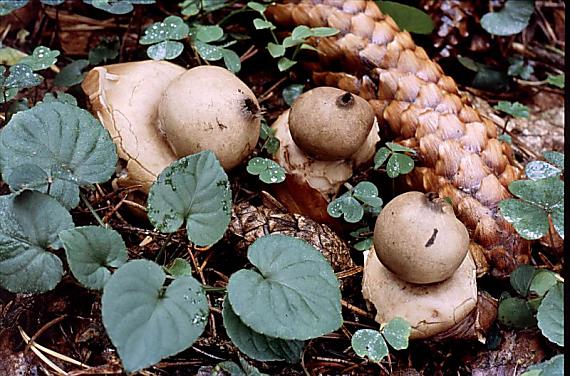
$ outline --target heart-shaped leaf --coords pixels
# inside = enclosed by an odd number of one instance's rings
[[[524,328],[532,326],[536,324],[535,318],[526,300],[518,297],[509,297],[500,302],[498,310],[498,320],[503,324],[515,328]]]
[[[511,273],[510,278],[510,283],[516,292],[525,298],[527,296],[532,282],[535,275],[538,272],[536,268],[530,265],[521,265]]]
[[[547,233],[549,228],[548,217],[545,211],[538,207],[516,199],[508,199],[499,202],[500,212],[507,221],[512,224],[515,229],[523,238],[531,240],[539,239]]]
[[[339,284],[329,263],[320,252],[303,240],[283,235],[271,234],[257,239],[248,249],[248,260],[260,271],[240,270],[231,276],[227,287],[229,300],[235,312],[244,324],[259,333],[272,337],[290,340],[304,340],[314,338],[338,329],[342,324]]]
[[[388,348],[384,339],[379,331],[370,329],[361,329],[356,331],[352,337],[351,342],[352,347],[356,354],[362,357],[366,357],[374,362],[379,362],[388,355]]]
[[[486,14],[481,18],[481,26],[488,32],[495,35],[506,36],[517,34],[526,28],[529,22],[530,18],[534,11],[534,1],[530,0],[508,0],[500,11]]]
[[[191,346],[202,333],[206,325],[209,312],[207,300],[200,283],[190,276],[176,278],[170,285],[164,286],[166,275],[160,266],[148,260],[135,260],[125,264],[114,273],[105,285],[102,297],[102,317],[104,326],[122,361],[125,369],[130,373],[157,363],[164,358],[178,353]]]
[[[266,20],[259,18],[257,18],[253,20],[254,27],[258,30],[267,29],[268,29],[272,30],[276,28],[272,23]]]
[[[6,102],[14,97],[18,92],[21,89],[33,87],[39,85],[42,81],[42,77],[34,72],[30,67],[24,64],[17,64],[10,67],[9,71],[9,75],[5,77],[6,68],[4,66],[0,66],[0,89],[1,87],[0,103]]]
[[[251,1],[247,3],[247,6],[252,9],[263,15],[264,14],[267,7],[267,6],[257,2]]]
[[[185,276],[191,276],[192,272],[192,269],[189,263],[184,259],[180,258],[176,258],[169,266],[165,268],[166,272],[172,276],[176,277]]]
[[[530,161],[525,167],[525,173],[528,178],[532,180],[536,180],[551,177],[558,176],[561,174],[561,170],[554,166],[549,163],[542,161]]]
[[[429,15],[417,8],[394,1],[386,1],[382,0],[376,2],[383,13],[392,17],[400,29],[419,34],[429,34],[433,31],[434,23]]]
[[[228,70],[229,70],[234,73],[238,73],[241,69],[241,61],[239,56],[233,51],[229,49],[225,48],[223,48],[222,53],[224,64]]]
[[[545,159],[552,164],[560,169],[564,170],[564,154],[554,151],[548,151],[544,153],[544,155]]]
[[[176,41],[165,41],[158,43],[151,46],[147,48],[147,54],[151,59],[156,60],[170,60],[178,57],[182,52],[185,46],[181,43]]]
[[[313,27],[315,28],[311,28],[311,32],[312,36],[317,37],[326,37],[333,36],[339,33],[339,30],[335,28],[329,27]]]
[[[51,197],[35,191],[25,191],[18,195],[10,195],[0,196],[0,287],[16,293],[38,293],[48,291],[54,288],[60,280],[63,273],[62,263],[59,258],[47,250],[60,248],[60,243],[57,235],[60,231],[73,228],[74,224],[68,211]]]
[[[562,239],[564,239],[564,202],[562,202],[562,205],[554,209],[551,214],[551,218],[555,229]]]
[[[330,202],[327,207],[327,211],[329,215],[335,218],[339,218],[344,215],[344,220],[350,223],[354,223],[358,222],[362,218],[364,214],[364,210],[362,206],[355,198],[348,194],[345,194]]]
[[[285,169],[274,161],[266,158],[255,157],[251,159],[248,163],[247,168],[248,173],[255,175],[259,175],[259,179],[263,182],[269,184],[279,183],[285,181]]]
[[[92,5],[97,8],[113,14],[117,14],[117,15],[129,13],[133,10],[133,4],[151,4],[155,3],[155,0],[83,0],[84,2]]]
[[[292,32],[291,34],[291,38],[296,41],[303,41],[307,38],[311,36],[312,36],[312,32],[310,28],[304,25],[300,25],[296,27],[295,27]]]
[[[127,261],[128,257],[125,244],[119,233],[111,229],[105,228],[98,226],[85,226],[59,232],[59,236],[65,249],[68,263],[71,271],[77,280],[86,287],[92,289],[102,289],[111,275],[109,268],[117,268],[123,265]]]
[[[200,25],[197,29],[196,34],[196,38],[201,41],[205,43],[215,42],[223,37],[224,33],[223,29],[217,25]]]
[[[516,196],[527,202],[538,206],[548,211],[550,211],[563,203],[564,193],[564,183],[557,177],[552,177],[536,180],[517,180],[509,184],[509,190]]]
[[[540,296],[544,296],[549,289],[555,285],[558,281],[556,274],[550,271],[545,269],[541,269],[536,272],[532,280],[530,287],[530,291],[534,292]]]
[[[117,160],[116,148],[107,130],[88,112],[75,106],[58,102],[40,103],[29,110],[19,112],[13,116],[9,123],[0,133],[0,168],[3,176],[8,176],[23,165],[35,165],[41,168],[46,174],[54,179],[50,194],[59,199],[66,208],[73,208],[79,203],[78,186],[108,181],[114,172]]]
[[[564,354],[560,354],[555,356],[548,360],[541,363],[529,366],[526,371],[519,376],[564,376]]]
[[[27,65],[34,71],[46,69],[56,63],[57,58],[60,54],[60,52],[56,50],[52,50],[44,46],[40,46],[35,48],[32,54],[21,59],[18,63]]]
[[[414,167],[414,162],[412,158],[407,155],[398,153],[393,153],[389,159],[386,168],[386,172],[389,177],[394,178],[402,174],[406,174],[410,172]]]
[[[104,38],[99,44],[89,51],[88,58],[90,64],[95,66],[113,59],[117,58],[119,54],[120,44],[119,37],[113,38]]]
[[[397,143],[391,142],[387,142],[386,145],[391,151],[395,152],[406,153],[410,153],[414,154],[415,152],[415,150],[405,146],[401,145]]]
[[[148,215],[151,222],[159,231],[170,233],[178,230],[185,220],[188,237],[191,241],[200,246],[210,245],[218,241],[223,235],[229,224],[231,213],[231,192],[227,175],[212,151],[208,150],[176,160],[160,174],[150,190],[148,198]]]
[[[384,328],[382,329],[382,333],[387,342],[395,349],[398,350],[407,349],[409,342],[409,338],[411,331],[411,326],[407,321],[400,317],[396,317],[388,322]]]
[[[357,184],[354,189],[352,193],[354,197],[366,204],[375,208],[381,207],[383,203],[381,198],[378,197],[378,190],[376,186],[372,183],[367,181],[364,181]]]
[[[296,61],[289,59],[285,57],[283,57],[279,59],[278,64],[278,68],[281,72],[285,71],[289,69],[297,63]]]
[[[381,167],[385,162],[391,154],[391,150],[386,147],[381,147],[376,153],[374,157],[374,168],[377,169]]]
[[[194,42],[194,46],[202,58],[208,61],[217,61],[223,58],[223,48],[221,47],[209,44],[197,40]]]
[[[227,334],[240,351],[252,358],[261,361],[286,361],[292,363],[299,363],[304,345],[304,341],[287,340],[269,337],[254,331],[243,323],[233,310],[229,301],[230,300],[225,298],[223,308],[223,321]]]
[[[285,52],[285,48],[283,45],[277,44],[271,42],[267,44],[267,48],[271,56],[274,58],[280,57],[284,56]]]
[[[63,68],[56,76],[54,80],[54,85],[61,87],[70,87],[81,83],[86,75],[83,71],[89,64],[89,60],[84,59],[80,59],[72,62]]]
[[[564,346],[564,292],[562,283],[558,283],[549,290],[538,309],[537,317],[538,325],[543,335],[552,342],[560,346]]]
[[[140,39],[139,43],[145,45],[157,43],[170,40],[181,40],[187,37],[189,32],[189,27],[185,23],[183,19],[177,16],[170,16],[165,18],[162,22],[155,23],[146,29],[144,36]]]

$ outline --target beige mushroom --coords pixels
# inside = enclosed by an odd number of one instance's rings
[[[412,191],[400,195],[391,200],[382,210],[376,221],[374,232],[374,246],[378,257],[382,264],[404,281],[417,284],[429,284],[442,281],[452,276],[465,258],[469,247],[469,235],[466,228],[455,216],[452,206],[444,200],[432,195],[419,192]]]
[[[477,305],[476,267],[469,253],[465,258],[458,269],[451,277],[442,282],[428,285],[422,284],[413,284],[400,279],[380,262],[373,248],[367,252],[363,276],[363,285],[362,289],[363,297],[375,307],[376,311],[375,320],[379,323],[385,323],[396,317],[400,317],[406,320],[412,327],[410,339],[419,339],[431,337],[452,327],[466,318]]]
[[[305,92],[296,100],[291,109],[281,114],[271,127],[276,130],[275,136],[280,142],[280,147],[274,157],[275,161],[285,168],[288,174],[301,184],[313,189],[327,201],[338,192],[341,185],[351,177],[355,169],[371,161],[376,151],[376,144],[379,140],[377,123],[369,104],[363,99],[353,94],[335,88],[321,87]]]
[[[252,150],[259,135],[260,119],[256,116],[259,109],[258,102],[249,88],[235,76],[225,69],[217,67],[198,67],[188,70],[171,63],[160,61],[141,61],[97,67],[89,72],[82,85],[84,92],[88,95],[93,111],[111,135],[117,147],[119,157],[125,161],[124,169],[118,173],[117,183],[122,186],[140,185],[140,191],[147,192],[159,173],[171,163],[181,157],[207,149],[212,149],[226,169],[231,169],[241,162]],[[159,127],[160,122],[163,132]]]

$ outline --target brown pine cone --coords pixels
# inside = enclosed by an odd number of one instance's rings
[[[300,25],[315,27],[335,27],[341,32],[332,38],[312,38],[311,42],[319,51],[319,61],[310,65],[316,85],[336,86],[364,97],[374,108],[381,130],[391,139],[416,150],[419,158],[415,169],[401,180],[404,189],[438,193],[440,197],[449,197],[459,218],[470,231],[471,238],[481,246],[495,276],[505,277],[521,263],[528,263],[530,255],[530,243],[519,236],[514,229],[498,212],[498,202],[511,196],[507,189],[509,183],[520,178],[521,172],[514,164],[512,151],[506,143],[499,141],[496,125],[473,109],[465,98],[460,97],[455,81],[444,74],[440,66],[429,59],[423,48],[416,46],[408,32],[400,31],[392,18],[383,14],[373,1],[355,0],[305,0],[274,5],[268,8],[267,15],[274,23],[291,28]]]

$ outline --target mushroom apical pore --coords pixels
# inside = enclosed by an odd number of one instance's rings
[[[374,246],[378,257],[382,264],[404,281],[417,284],[427,284],[439,282],[451,277],[464,260],[468,251],[469,243],[469,235],[464,225],[455,217],[452,206],[444,200],[419,192],[412,191],[400,195],[390,201],[382,210],[377,219],[374,232]]]

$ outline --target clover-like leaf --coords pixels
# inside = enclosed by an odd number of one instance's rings
[[[119,37],[113,38],[104,38],[99,44],[89,51],[88,58],[90,64],[95,66],[113,59],[117,58],[119,54],[120,44]]]
[[[227,175],[212,151],[208,150],[182,158],[174,162],[159,175],[156,182],[151,187],[148,198],[148,214],[150,222],[160,231],[169,233],[174,232],[186,221],[186,226],[188,238],[197,245],[202,246],[210,245],[221,239],[230,221],[231,207],[231,193]]]
[[[79,191],[78,186],[108,181],[114,172],[118,156],[115,146],[108,132],[89,112],[69,104],[54,102],[40,103],[33,108],[15,114],[0,134],[0,168],[3,176],[8,176],[24,165],[37,165],[53,180],[49,194],[58,198],[66,208],[74,208],[79,203]]]
[[[555,208],[563,204],[564,192],[564,183],[557,177],[552,177],[536,180],[517,180],[509,184],[509,191],[526,202],[530,203],[542,208],[547,211],[551,211]]]
[[[543,335],[552,342],[560,346],[564,346],[564,292],[562,283],[558,283],[548,291],[538,309],[537,317],[538,325]]]
[[[14,293],[40,293],[53,289],[61,279],[63,272],[62,261],[48,250],[60,248],[60,242],[57,236],[58,232],[74,227],[71,215],[56,200],[51,197],[35,191],[25,191],[18,195],[13,194],[0,196],[0,286]]]
[[[96,8],[103,10],[110,13],[119,15],[128,13],[133,10],[133,4],[151,4],[155,3],[155,0],[82,0],[86,3],[90,4]]]
[[[387,164],[386,169],[387,174],[390,178],[394,178],[402,174],[406,174],[410,172],[414,167],[414,162],[412,158],[407,155],[398,153],[393,153],[390,157]]]
[[[391,320],[383,327],[382,332],[383,335],[386,340],[394,349],[398,350],[407,349],[409,342],[409,337],[411,333],[411,326],[404,318],[396,317]]]
[[[377,169],[381,167],[386,161],[391,154],[392,152],[386,147],[381,147],[376,153],[374,157],[374,168]]]
[[[183,52],[184,46],[183,44],[177,41],[172,41],[164,41],[150,46],[147,50],[147,54],[151,59],[156,60],[170,60],[175,58],[179,56]]]
[[[524,297],[528,295],[531,284],[535,275],[538,271],[536,268],[530,265],[523,264],[518,267],[511,273],[510,278],[510,284],[518,294]]]
[[[258,2],[250,1],[247,4],[248,7],[256,11],[262,15],[264,14],[267,7],[267,6]]]
[[[292,363],[298,363],[304,346],[304,341],[290,340],[285,340],[277,338],[273,338],[256,332],[244,324],[232,309],[229,299],[225,299],[223,306],[223,320],[224,326],[228,335],[232,341],[238,348],[242,352],[253,359],[261,361],[286,361]]]
[[[510,65],[507,72],[509,76],[518,76],[525,80],[529,80],[534,72],[533,66],[529,64],[525,64],[525,60],[518,58],[520,59],[509,59]]]
[[[291,34],[291,38],[294,40],[299,41],[303,41],[307,38],[311,36],[312,36],[312,32],[310,28],[307,26],[303,25],[299,25],[294,28]]]
[[[254,175],[258,175],[260,180],[265,183],[270,184],[279,183],[285,181],[285,169],[274,161],[266,158],[255,157],[251,159],[248,163],[247,168],[248,173]]]
[[[264,19],[260,18],[257,18],[253,20],[254,27],[258,30],[260,30],[267,29],[272,30],[276,28],[273,24],[273,23]]]
[[[372,207],[377,208],[381,207],[383,203],[381,198],[378,195],[378,190],[376,186],[372,183],[367,181],[362,181],[355,186],[352,192],[353,197],[368,205]]]
[[[83,70],[89,65],[89,60],[84,59],[80,59],[72,62],[63,68],[61,70],[54,79],[54,85],[62,87],[70,87],[81,83],[83,80],[86,74]]]
[[[166,275],[160,266],[148,260],[135,260],[125,264],[114,273],[105,285],[102,297],[102,318],[106,331],[115,347],[127,372],[133,372],[154,364],[164,358],[178,353],[191,346],[204,330],[207,322],[209,311],[207,299],[200,283],[190,276],[177,278],[165,287]]]
[[[386,1],[382,0],[376,2],[383,13],[392,17],[400,29],[419,34],[430,34],[434,28],[434,24],[430,16],[426,13],[417,8],[394,1]]]
[[[366,357],[374,362],[379,362],[388,355],[388,348],[386,342],[379,331],[370,329],[361,329],[356,331],[352,337],[351,342],[352,347],[356,354],[362,357]]]
[[[284,56],[286,48],[282,45],[270,42],[267,44],[267,48],[270,54],[273,58],[281,57]]]
[[[6,70],[4,66],[0,66],[0,88],[2,92],[0,96],[0,103],[3,103],[13,98],[18,92],[21,89],[33,87],[39,85],[43,80],[41,76],[33,72],[33,71],[28,65],[22,64],[17,64],[10,67],[8,76],[5,78],[5,72]]]
[[[531,0],[508,0],[500,11],[486,14],[481,18],[481,26],[488,32],[495,35],[506,36],[517,34],[526,28],[529,22],[530,18],[534,11],[534,2]]]
[[[538,239],[545,235],[548,232],[549,226],[547,213],[542,209],[538,207],[516,199],[508,199],[499,202],[500,212],[507,221],[512,224],[515,229],[523,238],[531,240]]]
[[[500,302],[498,310],[498,320],[503,324],[515,328],[523,328],[532,326],[536,324],[536,320],[526,300],[518,297],[511,297],[504,299]]]
[[[282,95],[285,102],[288,106],[291,106],[296,99],[301,95],[304,89],[304,85],[302,84],[292,84],[285,87],[282,91]]]
[[[339,30],[335,28],[329,27],[315,27],[311,28],[311,35],[315,37],[326,37],[333,36],[339,33]]]
[[[190,30],[188,26],[183,19],[177,16],[168,16],[161,22],[156,22],[145,30],[144,36],[140,39],[139,44],[146,45],[172,40],[181,40],[187,37]]]
[[[205,43],[215,42],[219,40],[223,37],[224,33],[223,29],[217,25],[198,25],[196,32],[196,38],[201,41]]]
[[[554,151],[546,151],[545,153],[544,151],[544,156],[547,161],[551,163],[555,166],[562,170],[564,169],[564,154]]]
[[[350,223],[355,223],[361,220],[364,214],[364,210],[361,204],[353,197],[349,194],[345,194],[337,198],[329,203],[327,207],[327,211],[329,215],[335,218],[339,218],[344,215],[344,220]]]
[[[234,73],[238,73],[241,69],[241,61],[239,55],[232,50],[223,47],[222,51],[222,55],[224,63],[227,69]]]
[[[549,163],[542,161],[530,161],[525,167],[525,173],[527,177],[531,180],[535,180],[542,179],[550,177],[559,176],[562,171],[558,167],[554,166]]]
[[[27,65],[34,71],[46,69],[56,63],[57,58],[61,53],[57,50],[52,50],[47,47],[41,46],[37,46],[34,50],[32,54],[21,59],[18,63]]]
[[[564,89],[565,85],[565,74],[553,75],[548,74],[546,80],[548,84],[555,86],[559,88]]]
[[[494,106],[494,108],[505,113],[514,117],[521,118],[529,118],[529,111],[528,107],[518,102],[513,103],[508,101],[499,101],[497,105]]]
[[[391,142],[387,142],[386,145],[392,152],[399,153],[410,153],[415,154],[415,150],[405,146],[401,145],[397,143]]]
[[[279,61],[278,62],[278,67],[279,71],[283,72],[289,69],[297,63],[296,61],[289,59],[285,57],[281,57]]]
[[[204,60],[211,61],[215,61],[219,60],[223,58],[223,48],[221,47],[209,44],[197,40],[193,43],[196,50]]]
[[[330,264],[319,251],[303,240],[279,234],[270,234],[257,239],[248,249],[248,259],[259,271],[242,269],[231,276],[227,287],[229,300],[235,312],[243,323],[257,332],[272,337],[290,340],[305,340],[317,337],[338,329],[342,324],[339,283],[335,276]]]
[[[529,290],[535,293],[540,296],[544,296],[549,289],[555,285],[558,281],[556,274],[548,270],[544,269],[539,269],[535,274],[531,282]]]
[[[88,288],[97,290],[102,289],[110,277],[111,273],[110,268],[117,268],[123,265],[128,259],[127,250],[124,242],[119,233],[114,230],[97,226],[85,226],[59,232],[59,237],[62,242],[66,252],[66,257],[71,271],[77,280],[83,285]]]
[[[185,276],[192,276],[192,270],[191,266],[187,260],[181,258],[177,258],[167,267],[165,267],[166,272],[172,276],[176,277]]]
[[[374,238],[370,237],[358,242],[353,245],[354,249],[358,250],[359,251],[366,251],[370,249],[372,247],[373,243],[373,239]]]

